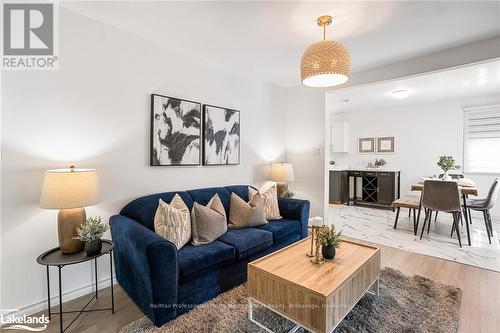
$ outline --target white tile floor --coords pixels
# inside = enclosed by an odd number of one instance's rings
[[[413,235],[413,218],[408,218],[408,209],[401,209],[397,229],[393,229],[395,213],[390,210],[384,210],[357,206],[335,205],[330,205],[329,221],[339,227],[345,236],[394,247],[418,253],[425,254],[500,272],[500,221],[493,220],[494,237],[490,246],[486,232],[482,213],[472,212],[473,223],[470,228],[472,246],[468,246],[465,225],[461,230],[462,248],[460,248],[455,233],[453,238],[450,237],[452,219],[451,214],[439,213],[436,224],[433,217],[429,235],[425,232],[421,241],[419,237],[424,217],[422,212],[419,225],[418,236]]]

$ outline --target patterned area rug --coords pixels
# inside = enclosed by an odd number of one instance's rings
[[[384,268],[381,273],[380,286],[380,293],[379,297],[369,294],[365,295],[336,329],[335,333],[346,332],[403,332],[407,333],[420,332],[457,332],[458,328],[461,297],[460,289],[418,276],[409,277],[396,270],[389,268]],[[121,329],[119,333],[165,333],[198,332],[251,332],[266,333],[247,318],[248,313],[247,288],[244,284],[222,294],[159,328],[155,326],[145,317],[134,322]],[[288,332],[295,324],[262,307],[254,307],[254,318],[276,332]],[[297,332],[307,332],[302,329]]]

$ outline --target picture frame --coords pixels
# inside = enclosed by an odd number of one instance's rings
[[[241,126],[240,111],[234,109],[206,104],[203,104],[203,165],[209,166],[220,165],[240,165],[240,150]]]
[[[358,141],[358,152],[361,154],[374,154],[375,152],[375,140],[374,136],[369,138],[359,138]]]
[[[394,146],[395,141],[393,136],[386,136],[382,137],[377,137],[377,153],[380,154],[390,154],[395,152],[395,144]]]
[[[201,127],[202,123],[201,116],[201,103],[184,99],[157,94],[151,94],[151,117],[150,140],[150,166],[197,166],[201,164]]]

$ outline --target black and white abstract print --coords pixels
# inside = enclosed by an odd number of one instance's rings
[[[200,165],[200,147],[201,125],[201,104],[195,102],[154,94],[151,95],[152,114],[151,147],[151,166]]]
[[[235,165],[240,163],[240,111],[207,105],[204,105],[204,149],[203,153],[205,165]]]

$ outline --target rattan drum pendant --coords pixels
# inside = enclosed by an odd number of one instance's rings
[[[317,24],[323,27],[323,41],[315,43],[308,47],[304,53],[301,60],[301,80],[304,85],[311,87],[330,87],[339,85],[348,81],[350,72],[350,56],[348,51],[340,42],[326,40],[326,27],[332,23],[332,16],[322,16],[317,19]]]

